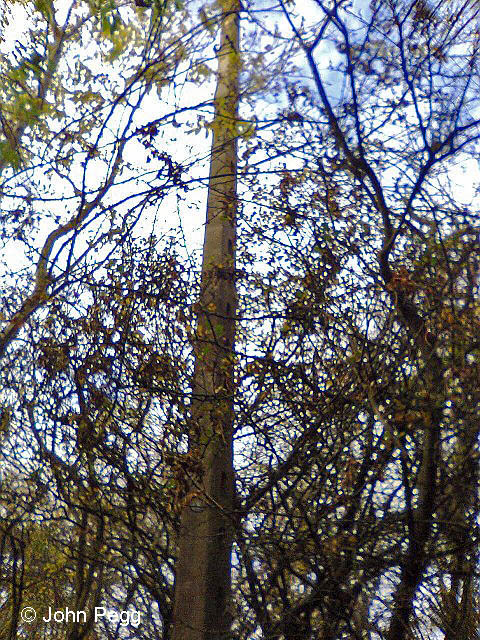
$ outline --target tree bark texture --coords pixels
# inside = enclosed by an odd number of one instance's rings
[[[197,478],[190,478],[190,492],[181,514],[176,574],[172,640],[218,640],[227,638],[231,624],[229,609],[234,496],[233,451],[233,353],[237,299],[235,283],[237,137],[237,120],[239,96],[239,17],[240,3],[236,0],[223,0],[218,4],[221,8],[221,39],[218,51],[218,74],[215,98],[215,112],[205,234],[203,252],[201,290],[198,303],[198,317],[189,442],[190,452],[201,460],[201,471]]]

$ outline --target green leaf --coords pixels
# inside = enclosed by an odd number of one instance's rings
[[[49,20],[51,20],[53,16],[54,10],[53,12],[53,7],[52,0],[35,0],[34,6],[36,10],[40,12],[43,16]]]
[[[7,141],[0,141],[0,163],[12,166],[14,169],[18,169],[20,165],[21,160],[20,156],[14,147]]]
[[[215,21],[210,18],[207,13],[204,7],[202,7],[199,11],[199,15],[201,22],[203,26],[211,35],[215,35]]]

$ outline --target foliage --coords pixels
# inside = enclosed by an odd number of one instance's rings
[[[243,5],[242,122],[230,124],[239,148],[238,261],[234,276],[239,299],[235,353],[235,458],[237,493],[233,563],[233,639],[323,640],[475,637],[477,623],[479,342],[478,135],[478,7],[476,3],[407,1],[362,3],[332,2],[279,2],[276,10],[254,0]],[[29,17],[28,38],[0,58],[2,275],[1,360],[0,620],[1,636],[43,638],[46,628],[21,624],[17,616],[22,607],[54,603],[140,609],[144,623],[140,628],[81,628],[99,638],[169,638],[179,514],[203,472],[200,451],[188,447],[200,274],[190,235],[204,220],[187,214],[204,205],[200,186],[207,182],[201,137],[219,125],[211,118],[211,62],[221,6],[194,3],[156,3],[150,8],[117,3],[76,3],[68,11],[44,1],[23,5]],[[47,629],[72,640],[73,629]]]

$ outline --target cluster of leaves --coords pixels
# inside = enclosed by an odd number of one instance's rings
[[[442,634],[446,640],[468,636],[475,624],[478,526],[479,241],[474,203],[459,202],[454,163],[476,157],[478,52],[477,9],[472,3],[410,1],[373,3],[357,16],[346,2],[315,3],[317,10],[301,22],[302,3],[280,2],[284,21],[276,32],[271,12],[250,7],[248,33],[252,49],[265,43],[253,30],[254,23],[274,42],[264,59],[281,54],[285,75],[266,76],[265,59],[244,80],[243,94],[257,126],[239,135],[239,241],[236,283],[240,301],[235,352],[235,447],[238,496],[233,579],[234,639],[404,640]],[[38,4],[43,29],[55,58],[54,43],[101,32],[116,50],[102,53],[130,71],[121,90],[84,63],[77,67],[78,78],[60,72],[73,62],[67,56],[46,74],[46,57],[32,63],[34,44],[19,67],[4,57],[8,78],[1,97],[4,138],[17,155],[4,154],[2,231],[5,244],[15,237],[34,266],[28,276],[5,265],[2,320],[13,329],[2,359],[1,465],[1,516],[0,628],[4,637],[42,637],[45,627],[23,625],[17,617],[22,605],[42,607],[47,601],[90,611],[96,606],[141,609],[141,628],[83,627],[84,637],[169,638],[179,509],[188,500],[189,480],[202,473],[196,450],[187,451],[198,269],[186,259],[180,232],[160,239],[134,237],[135,224],[141,219],[144,230],[162,206],[174,210],[166,194],[185,192],[185,169],[158,142],[170,116],[145,123],[138,105],[154,85],[164,92],[183,74],[179,51],[195,51],[194,33],[203,39],[212,30],[214,10],[208,6],[207,25],[186,35],[167,7],[152,20],[140,47],[132,34],[118,45],[124,22],[119,6],[102,3],[59,28],[52,5]],[[28,100],[36,83],[43,87],[41,110],[25,120],[15,100]],[[268,105],[267,93],[283,84],[281,107]],[[279,37],[282,30],[291,29],[299,50]],[[79,117],[67,118],[69,99],[75,101]],[[145,151],[145,168],[127,155]],[[334,55],[324,68],[320,47]],[[172,22],[163,31],[158,23],[168,15]],[[296,71],[311,82],[284,76]],[[177,6],[179,22],[190,7]],[[49,172],[48,183],[35,168]],[[44,104],[55,104],[57,117]]]

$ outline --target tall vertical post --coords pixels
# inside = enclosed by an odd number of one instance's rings
[[[189,445],[201,459],[202,472],[197,486],[191,485],[193,498],[183,508],[181,515],[176,574],[172,640],[226,640],[231,626],[229,607],[231,581],[232,517],[234,506],[233,441],[233,354],[237,300],[235,281],[236,218],[237,196],[237,131],[240,59],[239,52],[239,0],[217,0],[221,11],[221,37],[217,55],[218,67],[209,186],[197,328]]]

